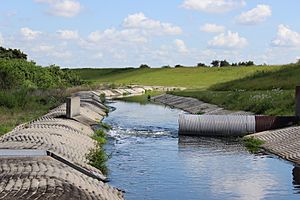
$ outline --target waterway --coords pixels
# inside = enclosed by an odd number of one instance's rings
[[[300,168],[290,163],[271,155],[263,154],[256,155],[250,154],[240,141],[236,139],[187,137],[178,137],[178,116],[182,111],[159,105],[151,104],[143,105],[119,101],[108,104],[116,109],[103,121],[113,126],[112,130],[108,132],[109,138],[108,143],[105,148],[110,157],[108,163],[110,184],[126,191],[125,198],[129,200],[153,200],[160,199],[165,200],[221,199],[243,199],[247,200],[256,199],[300,199]]]

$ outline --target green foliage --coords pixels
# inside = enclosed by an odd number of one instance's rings
[[[58,88],[81,84],[82,82],[79,77],[70,70],[61,70],[58,66],[52,65],[48,67],[42,67],[37,65],[33,62],[29,62],[25,60],[19,59],[10,60],[4,59],[0,59],[0,89],[6,90],[18,88],[31,88],[35,89],[40,88],[38,89]]]
[[[206,67],[206,64],[204,63],[199,63],[198,62],[197,67]]]
[[[215,104],[230,110],[243,110],[252,112],[257,114],[274,115],[293,115],[294,113],[295,102],[294,101],[294,90],[278,90],[256,91],[212,91],[190,90],[184,91],[175,91],[170,93],[181,96],[193,97],[209,103]]]
[[[104,93],[101,93],[99,97],[101,102],[102,102],[102,103],[106,101],[106,98]]]
[[[141,64],[139,68],[149,68],[151,67],[146,64]]]
[[[211,63],[212,66],[215,67],[219,67],[220,65],[220,61],[216,60],[213,60]]]
[[[0,59],[5,59],[9,60],[14,59],[18,59],[27,60],[27,55],[19,50],[20,49],[7,49],[0,46]]]
[[[179,64],[178,64],[173,67],[175,68],[183,68],[185,66],[183,66]]]
[[[100,126],[105,129],[108,130],[112,129],[112,126],[104,122],[100,122]]]
[[[99,143],[102,145],[106,143],[107,142],[106,139],[106,133],[101,129],[99,129],[95,131],[93,136],[91,137],[94,139]]]
[[[30,121],[37,118],[46,113],[51,109],[65,102],[65,98],[67,94],[65,92],[59,93],[48,91],[35,91],[23,89],[18,89],[20,90],[0,91],[0,135],[1,135],[11,130],[16,126],[22,123]]]
[[[254,153],[258,153],[261,149],[261,147],[264,143],[264,141],[257,139],[253,137],[244,137],[243,140],[242,140],[245,146],[248,150],[249,152]]]
[[[228,61],[224,60],[222,61],[220,61],[220,67],[225,67],[230,66],[230,63]]]
[[[105,175],[107,175],[108,171],[108,169],[106,165],[106,161],[108,160],[108,157],[101,145],[99,142],[97,146],[96,147],[96,148],[90,150],[86,157],[89,161],[89,164],[98,169]]]
[[[103,145],[107,142],[106,138],[106,134],[104,130],[103,129],[99,129],[94,131],[94,136],[93,134],[92,138],[97,141],[97,146],[93,149],[91,149],[89,153],[86,156],[86,157],[89,161],[89,165],[90,164],[101,171],[102,173],[106,175],[108,171],[108,169],[106,165],[106,161],[108,160],[108,157],[103,148]],[[101,124],[102,126],[102,123]]]

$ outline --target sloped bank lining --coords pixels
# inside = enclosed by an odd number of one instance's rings
[[[90,152],[99,147],[99,143],[93,138],[95,133],[91,125],[99,124],[106,114],[107,110],[106,106],[99,100],[98,96],[91,92],[80,92],[68,99],[67,103],[56,108],[38,119],[17,127],[12,131],[0,138],[0,195],[1,199],[12,199],[12,197],[20,199],[32,198],[37,199],[123,199],[123,191],[112,187],[107,184],[107,178],[103,175],[102,171],[90,165],[90,160],[87,158]]]
[[[154,101],[173,107],[181,109],[192,114],[205,114],[209,117],[224,115],[231,116],[246,115],[254,117],[255,124],[252,131],[248,135],[244,136],[245,145],[251,146],[249,150],[250,152],[254,152],[261,148],[284,159],[294,163],[300,166],[300,127],[296,125],[299,123],[300,115],[300,87],[296,87],[296,116],[255,116],[251,113],[240,111],[229,111],[212,104],[208,104],[197,99],[188,97],[183,97],[167,94],[160,95],[152,98]],[[194,126],[198,128],[201,125],[197,122]],[[201,117],[194,116],[198,121]],[[211,132],[204,136],[210,136]]]

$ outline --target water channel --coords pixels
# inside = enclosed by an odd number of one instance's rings
[[[110,184],[126,191],[125,198],[131,200],[149,199],[153,200],[157,199],[168,200],[182,199],[186,200],[199,199],[243,199],[247,200],[256,199],[300,199],[300,168],[290,163],[271,155],[255,155],[248,153],[245,147],[236,139],[182,137],[178,138],[178,116],[182,111],[159,105],[150,104],[144,105],[119,101],[108,104],[115,108],[104,121],[114,127],[109,133],[109,139],[105,149],[111,156],[108,162]]]

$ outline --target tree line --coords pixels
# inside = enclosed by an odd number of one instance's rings
[[[207,64],[200,62],[201,63],[197,63],[196,67],[231,67],[238,67],[251,66],[255,66],[255,63],[252,61],[243,61],[235,63],[230,63],[226,60],[214,60],[209,64],[211,65],[205,65]],[[141,68],[152,68],[148,65],[146,64],[142,64],[138,67]],[[185,67],[185,66],[178,64],[173,67],[176,68]],[[173,68],[169,65],[165,65],[160,68]]]
[[[0,90],[6,90],[22,88],[40,89],[57,88],[67,87],[81,84],[84,82],[75,73],[68,69],[62,69],[58,66],[52,65],[45,67],[39,66],[33,61],[28,61],[26,54],[17,49],[6,49],[0,46]]]

